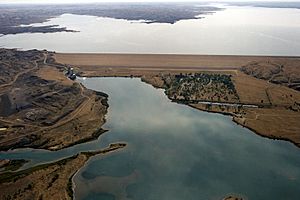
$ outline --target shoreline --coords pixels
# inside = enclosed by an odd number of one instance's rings
[[[1,127],[6,127],[7,137],[1,137],[0,145],[2,151],[25,147],[30,147],[38,149],[46,149],[52,151],[58,150],[95,139],[104,132],[101,128],[105,121],[105,117],[108,107],[107,101],[108,95],[95,92],[86,88],[80,84],[69,79],[64,74],[65,67],[63,64],[51,65],[52,53],[45,50],[41,51],[34,50],[28,51],[20,51],[13,49],[1,49],[1,63],[11,61],[12,63],[4,65],[1,79],[3,83],[1,86],[1,97],[5,96],[9,105],[1,104]],[[15,92],[17,88],[21,91],[27,92]],[[5,115],[6,111],[10,114]]]
[[[252,132],[261,137],[273,140],[283,141],[291,143],[297,147],[298,148],[300,148],[300,144],[293,141],[287,138],[279,138],[265,135],[260,133],[254,129],[241,123],[238,122],[240,121],[235,120],[235,115],[231,113],[222,112],[210,110],[201,109],[194,106],[190,104],[184,104],[183,102],[183,105],[186,105],[194,109],[205,112],[219,114],[226,116],[227,116],[231,117],[232,121],[233,122],[238,125],[244,128],[248,129]],[[181,104],[180,102],[179,104]]]
[[[108,149],[109,151],[108,152],[100,153],[96,153],[96,151],[94,151],[94,155],[90,156],[87,160],[82,167],[81,167],[69,178],[68,187],[70,187],[72,193],[71,200],[75,199],[74,192],[75,192],[76,184],[74,180],[74,178],[80,171],[81,170],[90,162],[90,158],[94,157],[95,156],[99,156],[97,155],[103,154],[112,153],[120,151],[128,145],[126,142],[119,142],[117,143],[111,143],[108,148],[104,148],[103,150],[99,150],[99,152],[102,151],[104,151]],[[109,150],[113,145],[117,145],[116,147],[112,147],[112,150]],[[84,154],[90,152],[81,152]]]
[[[238,125],[244,127],[242,128],[246,128],[257,135],[264,138],[275,140],[290,142],[298,148],[300,148],[300,143],[298,143],[290,139],[286,138],[278,137],[270,135],[271,136],[265,135],[263,134],[253,128],[242,123],[235,119],[239,117],[233,113],[212,110],[202,109],[195,106],[191,103],[182,101],[175,101],[171,99],[165,94],[168,99],[172,102],[179,104],[188,106],[194,109],[205,112],[211,113],[222,114],[220,115],[230,116],[233,122]],[[165,91],[165,87],[159,87],[148,82],[144,80],[143,80],[141,76],[85,76],[83,77],[90,78],[136,78],[140,79],[140,81],[150,85],[154,87],[156,89],[162,89]],[[237,105],[241,105],[243,108],[243,105],[249,105],[254,107],[252,108],[259,108],[260,104],[249,104],[237,103]],[[209,102],[213,104],[216,103],[226,104],[226,102]],[[84,78],[82,77],[80,76],[80,78]],[[236,103],[231,103],[234,104]]]
[[[290,139],[286,138],[280,138],[275,136],[271,136],[265,135],[252,128],[251,127],[241,123],[237,120],[236,119],[237,116],[233,113],[229,112],[225,112],[212,110],[202,109],[192,104],[178,101],[174,101],[168,97],[169,96],[165,94],[170,101],[178,104],[185,105],[197,110],[210,113],[220,114],[226,116],[230,116],[232,121],[233,122],[238,125],[244,128],[246,128],[257,135],[264,138],[275,140],[290,142],[298,148],[300,148],[300,143],[298,143]],[[165,92],[165,88],[163,87],[159,87],[152,84],[143,80],[139,77],[135,77],[141,79],[141,81],[152,86],[156,89],[163,89]],[[260,105],[255,105],[258,106]]]
[[[33,194],[38,191],[49,197],[46,199],[56,199],[57,194],[60,198],[64,195],[65,199],[67,195],[70,199],[74,198],[73,182],[72,177],[88,162],[90,158],[98,155],[110,153],[114,152],[126,147],[128,143],[120,142],[116,143],[111,143],[106,147],[99,150],[91,151],[86,151],[80,152],[71,156],[65,157],[53,162],[42,164],[37,165],[33,167],[19,171],[11,172],[7,172],[0,174],[0,187],[9,191],[9,192],[1,197],[5,197],[6,195],[15,194],[14,187],[15,184],[19,184],[21,183],[35,180],[36,181],[41,181],[41,185],[48,186],[46,192],[39,186],[35,185],[40,182],[29,183],[29,188],[26,187],[21,193],[26,193],[28,196],[28,192]],[[53,189],[56,190],[55,186],[51,183],[58,181],[65,186],[60,188],[60,192],[52,196],[50,191]],[[49,173],[49,170],[55,172],[58,170],[62,170],[57,174]],[[51,182],[47,184],[44,179],[49,179],[50,178]]]
[[[238,125],[248,129],[249,130],[259,136],[270,139],[275,140],[290,142],[298,148],[300,148],[300,143],[298,143],[288,138],[278,137],[277,137],[273,135],[266,135],[262,133],[261,133],[250,126],[248,126],[237,120],[236,119],[238,116],[233,113],[229,112],[224,112],[220,111],[210,110],[198,108],[192,104],[188,102],[180,101],[175,101],[169,98],[168,95],[165,94],[169,100],[173,102],[191,107],[194,109],[199,110],[205,112],[220,114],[231,117],[233,122]],[[109,77],[116,78],[120,77],[127,78],[139,78],[140,80],[141,81],[152,86],[156,89],[163,89],[165,92],[165,89],[166,88],[155,85],[150,82],[148,82],[145,80],[140,76],[93,76],[91,77],[87,76],[85,77],[92,78],[98,78],[96,77],[102,78]],[[255,108],[259,108],[261,106],[258,104],[250,104],[255,106]],[[241,105],[245,105],[241,103],[240,103],[237,104]],[[244,104],[246,105],[248,105],[248,104]],[[220,102],[223,103],[225,102]]]
[[[65,54],[52,52],[50,59],[47,63],[51,66],[60,67],[73,67],[80,77],[124,77],[131,78],[135,77],[140,78],[142,82],[145,82],[155,87],[166,89],[164,84],[161,80],[163,74],[168,75],[189,73],[206,72],[220,74],[228,74],[233,77],[234,86],[238,87],[243,82],[255,82],[253,86],[264,84],[262,80],[243,75],[241,68],[250,63],[255,63],[264,62],[274,64],[284,62],[300,63],[300,57],[268,56],[238,56],[222,55],[218,56],[214,55],[197,55],[167,54],[102,54],[78,53],[74,54],[70,53]],[[235,122],[262,136],[275,139],[290,141],[300,148],[299,140],[289,132],[281,134],[277,132],[283,131],[282,128],[272,133],[265,129],[257,122],[250,124],[244,124],[250,120],[249,116],[239,114],[243,121],[241,121],[229,112]],[[270,102],[270,97],[265,101],[258,99],[263,97],[255,97],[258,93],[254,90],[260,90],[261,88],[254,89],[250,94],[250,98],[247,90],[252,86],[247,86],[247,88],[244,87],[242,96],[246,95],[247,98],[237,102],[229,102],[235,104],[244,105],[249,104],[262,109],[255,115],[264,115],[265,108],[270,108],[271,112],[276,112],[278,108],[286,109],[286,101],[272,107],[272,102]],[[269,97],[269,90],[273,85],[269,83],[265,91]],[[300,95],[292,93],[296,101],[300,100]],[[197,103],[198,101],[193,102],[178,102],[188,105],[192,103]],[[295,121],[298,117],[293,119],[293,125],[298,131],[298,126],[295,127]],[[214,100],[210,101],[204,99],[198,102],[214,102]],[[216,102],[223,104],[228,102],[223,100]],[[284,89],[283,92],[289,95],[289,91]],[[216,113],[225,114],[217,109]],[[209,111],[206,109],[199,109],[203,111]],[[247,114],[252,111],[246,110]],[[267,124],[271,127],[275,125]],[[277,93],[278,89],[273,91]],[[280,112],[280,116],[284,115]],[[265,117],[263,121],[267,119]]]
[[[299,148],[300,144],[297,136],[291,135],[292,132],[287,131],[280,135],[278,132],[282,131],[282,127],[294,126],[294,130],[298,130],[299,126],[294,123],[299,117],[298,111],[293,113],[293,107],[289,110],[289,104],[285,105],[286,101],[278,101],[277,96],[283,94],[291,97],[298,102],[300,98],[300,94],[283,86],[272,84],[243,74],[240,68],[250,62],[256,62],[251,59],[255,58],[261,61],[273,62],[291,60],[298,63],[300,61],[300,57],[291,57],[293,58],[282,57],[224,56],[212,56],[204,55],[200,56],[182,55],[132,55],[132,54],[107,56],[107,54],[98,57],[99,54],[93,55],[99,58],[94,59],[90,59],[89,55],[83,59],[79,56],[72,60],[73,53],[71,57],[59,58],[62,59],[68,59],[63,62],[56,59],[57,54],[50,53],[54,55],[44,58],[44,64],[57,69],[62,74],[64,69],[68,67],[74,67],[76,73],[81,77],[114,77],[137,78],[157,89],[164,89],[164,93],[170,101],[179,104],[186,105],[197,110],[230,116],[232,121],[238,125],[243,127],[258,135],[269,139],[287,141]],[[210,94],[217,94],[213,91],[219,91],[220,87],[216,87],[215,90],[210,90],[203,96],[195,98],[195,91],[190,91],[187,98],[175,98],[166,91],[171,88],[171,83],[166,80],[181,80],[182,77],[187,77],[194,81],[199,81],[199,76],[196,76],[197,73],[206,73],[216,77],[224,76],[229,77],[231,83],[237,88],[236,94],[242,98],[232,99],[225,86],[221,91],[230,98],[224,100],[223,96],[218,100],[208,98]],[[80,152],[71,156],[42,164],[38,164],[25,169],[13,172],[25,180],[29,177],[40,176],[44,176],[42,168],[38,175],[30,172],[43,166],[54,166],[61,162],[73,158],[75,163],[86,165],[89,158],[100,153],[105,153],[127,146],[123,143],[110,144],[107,151],[103,150],[90,152]],[[87,142],[96,139],[102,134],[108,131],[98,127],[96,131],[90,137],[80,140],[73,144],[63,146],[64,149],[74,145]],[[74,190],[76,185],[73,179],[82,167],[80,167],[70,176],[66,185],[68,194],[74,195]],[[259,89],[267,93],[269,101],[263,101],[260,96],[255,93]],[[106,103],[101,102],[106,109],[102,126],[106,122],[107,112],[107,96],[104,96]],[[94,94],[96,102],[97,91],[91,91],[91,93],[81,93],[90,100],[89,95]],[[267,85],[263,89],[256,87],[251,91],[248,91],[252,85]],[[74,170],[75,166],[63,164],[65,170]],[[277,126],[281,121],[289,121],[281,126]],[[266,118],[273,123],[264,124]],[[60,150],[55,147],[47,150],[53,151]],[[204,86],[211,84],[211,77],[209,80]],[[275,132],[268,132],[269,128],[275,129]],[[251,105],[248,109],[240,105]],[[79,64],[69,64],[69,60],[75,63],[79,62]],[[245,87],[242,82],[251,83]],[[79,84],[81,88],[87,89],[83,85]],[[273,105],[274,99],[278,103]],[[276,117],[281,118],[276,122]],[[184,67],[186,62],[190,64]],[[241,111],[236,107],[242,107]],[[51,181],[49,187],[53,187]],[[116,59],[116,57],[120,56],[121,59]],[[211,104],[206,108],[204,105]],[[244,87],[240,91],[240,86]],[[268,129],[263,129],[265,125]],[[53,182],[57,180],[55,176]],[[82,57],[86,54],[80,54]],[[67,79],[64,75],[63,79]],[[258,107],[250,107],[254,105]],[[275,112],[279,112],[277,116]],[[63,181],[61,177],[59,181]],[[199,88],[204,85],[199,85]]]

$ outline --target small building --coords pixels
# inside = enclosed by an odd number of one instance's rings
[[[76,74],[74,72],[74,68],[70,67],[69,68],[68,66],[67,71],[65,74],[69,79],[74,80],[76,79]]]
[[[75,80],[76,79],[76,75],[77,74],[73,73],[67,77],[70,78],[68,79]]]

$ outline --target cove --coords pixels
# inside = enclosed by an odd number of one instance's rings
[[[219,114],[203,112],[184,105],[171,102],[161,89],[156,89],[150,85],[143,83],[137,78],[89,78],[83,79],[79,78],[80,82],[90,89],[107,93],[109,97],[109,110],[104,128],[110,130],[101,136],[97,140],[54,152],[30,149],[22,149],[6,152],[0,152],[0,158],[20,158],[32,160],[24,168],[74,155],[79,152],[104,148],[110,143],[124,142],[128,144],[123,150],[102,156],[93,157],[73,178],[75,193],[75,199],[85,200],[89,199],[146,199],[152,200],[163,199],[167,200],[172,199],[219,199],[230,194],[234,194],[251,199],[298,199],[300,192],[300,149],[290,143],[260,137],[249,130],[234,123],[230,117]]]
[[[220,199],[229,194],[235,194],[251,199],[285,199],[288,195],[289,199],[298,199],[300,193],[299,189],[300,177],[300,150],[293,145],[283,141],[277,141],[263,138],[244,128],[232,122],[230,117],[218,114],[202,112],[189,107],[171,102],[162,91],[142,82],[138,79],[112,78],[89,78],[82,82],[87,87],[94,90],[103,91],[109,95],[109,113],[107,122],[104,127],[110,131],[99,139],[106,144],[117,141],[126,141],[128,145],[125,150],[112,154],[92,158],[74,177],[76,199],[147,199],[152,200],[167,199]]]

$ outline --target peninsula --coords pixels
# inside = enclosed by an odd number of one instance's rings
[[[165,89],[168,96],[171,100],[189,105],[195,108],[206,111],[227,114],[233,116],[233,120],[237,123],[250,129],[262,136],[274,139],[287,140],[300,147],[300,101],[299,85],[300,79],[300,57],[249,56],[182,55],[140,54],[66,54],[56,53],[54,56],[56,62],[70,65],[75,67],[80,74],[87,77],[100,76],[112,76],[141,77],[142,81],[146,82],[156,87]]]
[[[11,149],[29,147],[54,151],[98,138],[105,131],[101,128],[104,123],[108,107],[108,95],[90,90],[79,83],[69,78],[65,75],[71,67],[76,74],[85,77],[104,76],[131,77],[140,77],[141,80],[158,88],[163,88],[168,98],[175,102],[182,103],[203,111],[220,113],[232,116],[233,121],[252,130],[259,135],[274,139],[287,140],[300,147],[300,99],[299,86],[300,74],[299,69],[300,57],[234,56],[189,55],[123,54],[65,54],[38,50],[22,51],[14,49],[0,49],[0,64],[1,68],[0,81],[0,150],[5,151]],[[93,152],[83,152],[51,163],[41,164],[25,169],[20,169],[28,160],[0,160],[0,190],[6,192],[0,197],[6,199],[22,199],[26,198],[37,199],[55,199],[60,198],[73,199],[72,176],[93,156],[110,152],[126,147],[126,143],[119,142],[111,145],[104,149]],[[235,198],[230,196],[225,199]]]

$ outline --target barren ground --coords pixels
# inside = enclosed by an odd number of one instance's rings
[[[51,65],[46,61],[51,60],[51,53],[36,51],[21,51],[1,49],[0,54],[1,59],[0,64],[1,68],[0,79],[0,149],[6,150],[10,148],[29,147],[42,148],[52,150],[56,150],[85,141],[94,139],[104,132],[101,128],[105,121],[105,115],[107,111],[107,95],[89,90],[85,88],[79,83],[69,80],[63,73],[64,65]]]
[[[294,89],[300,91],[300,66],[299,64],[300,60],[298,59],[292,60],[284,59],[280,59],[276,62],[268,60],[266,61],[251,62],[242,67],[241,70],[245,73],[254,77],[261,79],[266,80],[273,83],[281,84]]]

